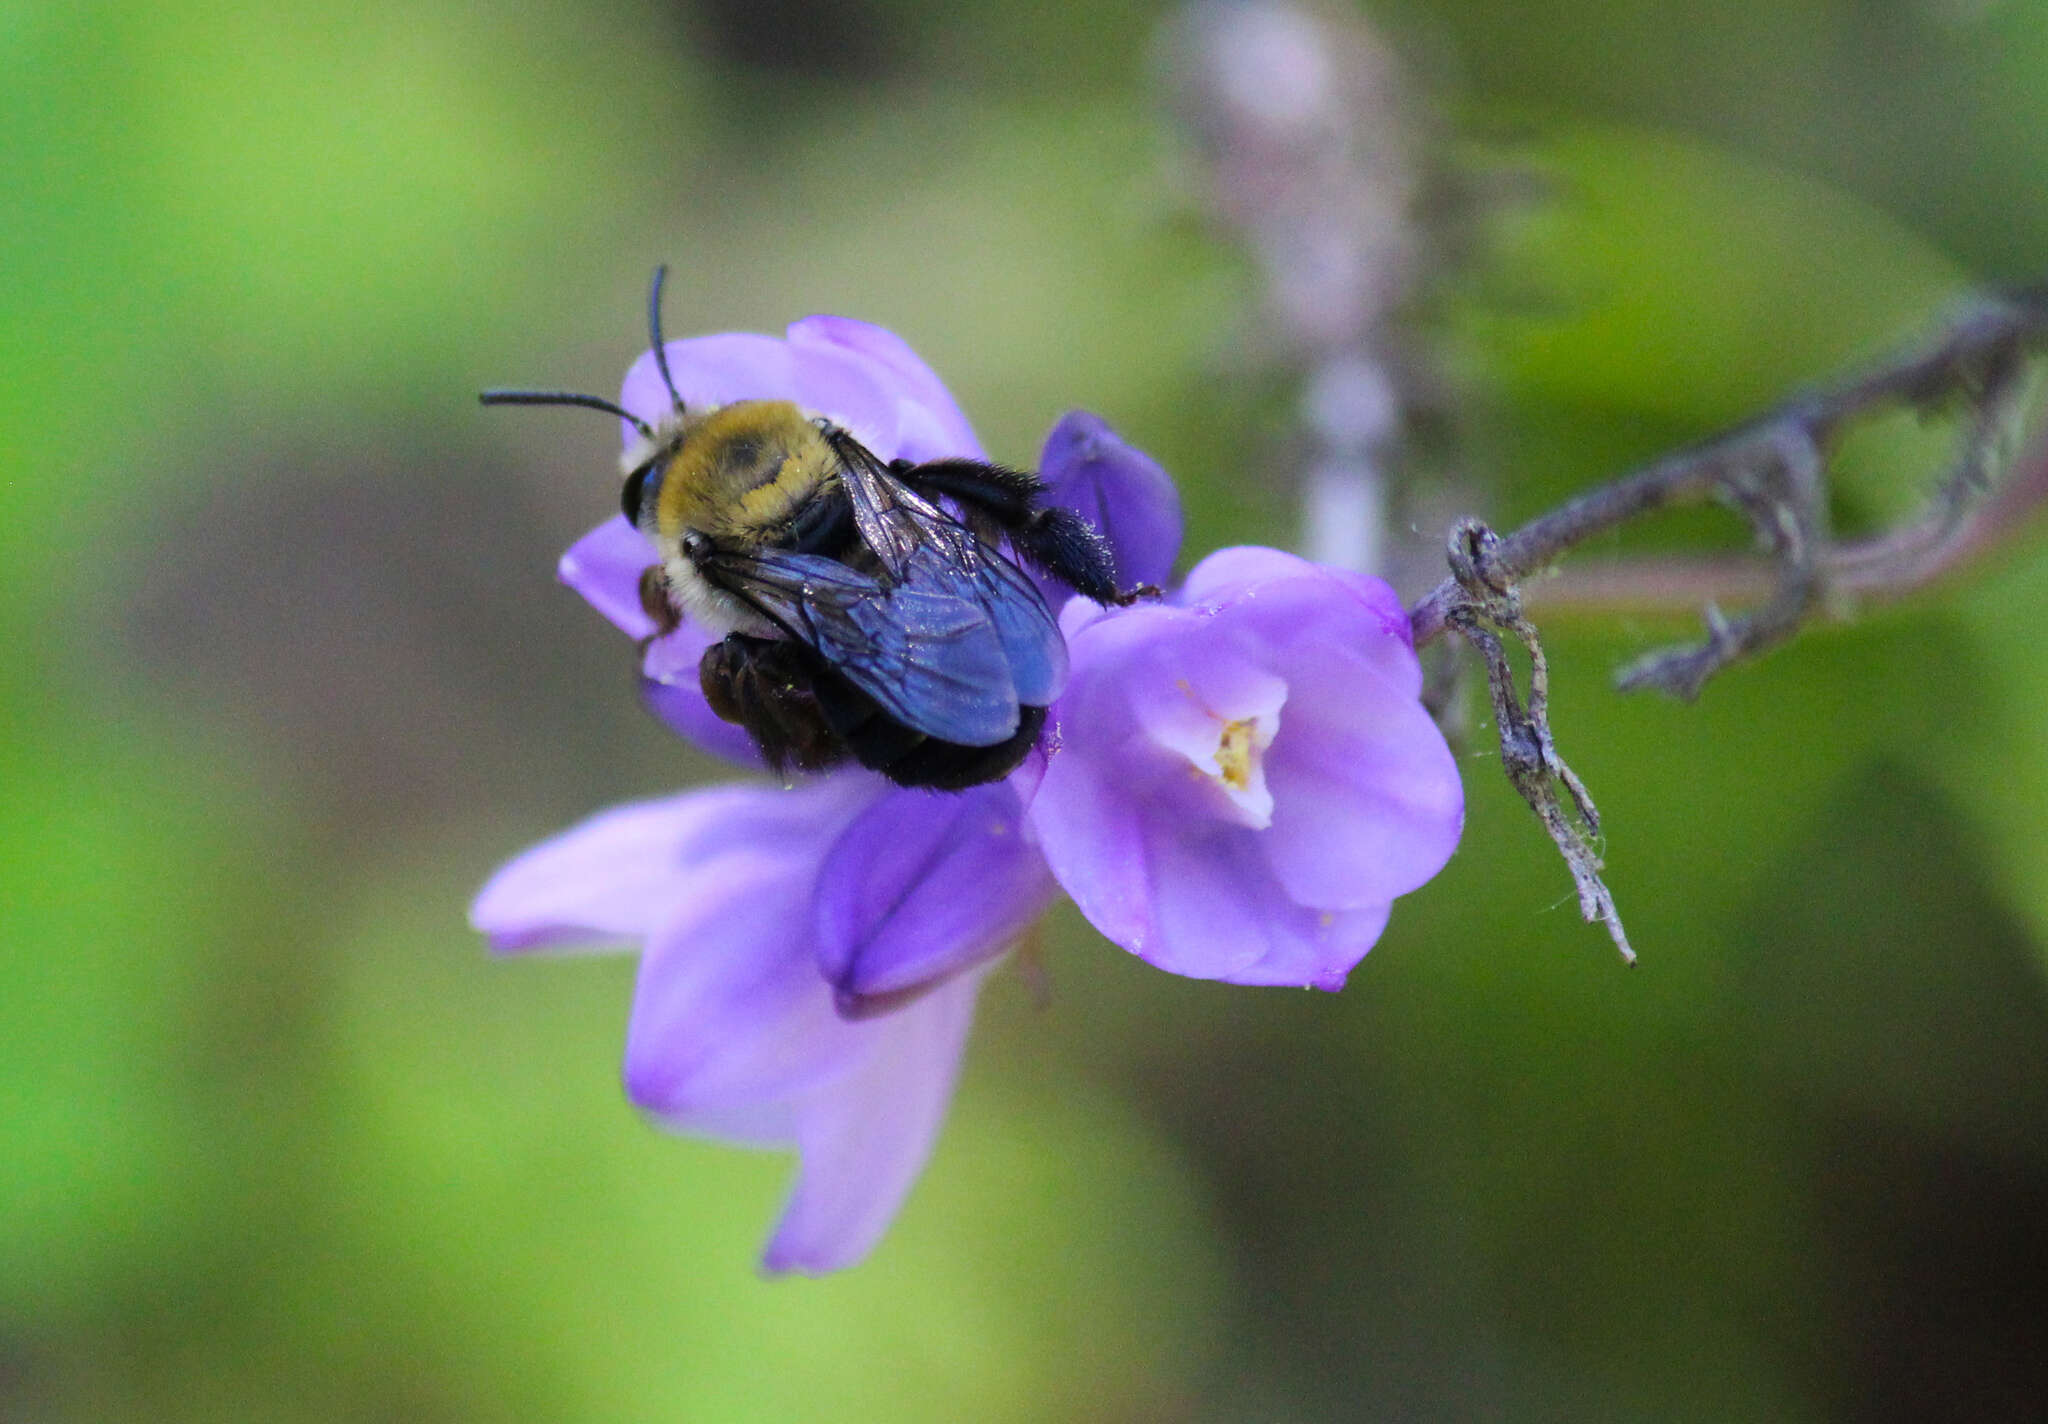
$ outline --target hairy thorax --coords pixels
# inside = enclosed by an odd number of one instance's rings
[[[799,406],[785,401],[745,401],[686,416],[676,428],[657,431],[656,441],[673,445],[649,519],[672,596],[681,610],[719,636],[736,631],[769,637],[775,629],[753,610],[705,580],[686,551],[690,534],[703,535],[730,549],[777,544],[795,512],[837,478],[837,456]]]

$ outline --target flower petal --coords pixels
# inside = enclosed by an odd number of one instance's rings
[[[704,1131],[719,1125],[721,1114],[777,1102],[851,1066],[862,1045],[857,1033],[834,1012],[832,995],[815,968],[802,873],[813,864],[803,855],[764,853],[726,858],[684,908],[649,944],[635,991],[627,1035],[624,1076],[628,1098],[676,1129]]]
[[[763,762],[749,734],[713,713],[702,693],[697,667],[704,651],[714,640],[708,631],[687,618],[670,633],[657,638],[654,624],[641,607],[638,591],[640,573],[655,561],[653,546],[620,515],[595,528],[572,545],[559,562],[559,576],[623,632],[636,639],[651,639],[643,656],[641,697],[651,712],[673,730],[706,751],[739,765],[758,768]]]
[[[786,330],[791,345],[803,351],[826,350],[854,355],[874,373],[878,382],[899,404],[900,444],[893,454],[918,462],[951,457],[986,459],[969,422],[941,380],[904,340],[884,328],[845,317],[814,315],[795,322]]]
[[[1063,620],[1073,652],[1073,683],[1056,710],[1059,742],[1029,812],[1051,871],[1098,930],[1131,952],[1173,972],[1236,982],[1336,986],[1383,929],[1392,899],[1428,879],[1447,859],[1462,823],[1462,794],[1453,760],[1417,696],[1420,684],[1403,609],[1379,581],[1342,577],[1275,550],[1241,549],[1205,559],[1173,602]],[[1258,787],[1271,816],[1247,814]]]
[[[788,1096],[847,1066],[860,1043],[834,1012],[830,990],[816,970],[808,897],[825,849],[876,792],[871,778],[827,777],[794,792],[742,786],[699,796],[724,798],[716,833],[692,844],[681,893],[647,943],[629,1020],[624,1077],[630,1099],[678,1128],[707,1131],[725,1115]]]
[[[1041,457],[1040,475],[1048,487],[1048,501],[1074,509],[1105,535],[1116,555],[1118,576],[1126,588],[1140,584],[1165,585],[1180,546],[1183,524],[1179,496],[1171,479],[1155,460],[1122,440],[1107,423],[1090,413],[1077,411],[1063,416],[1048,436]]]
[[[1097,772],[1095,755],[1085,751],[1077,758],[1064,749],[1053,756],[1030,808],[1031,820],[1052,875],[1088,920],[1107,939],[1139,957],[1151,959],[1156,938],[1153,925],[1152,894],[1140,800]]]
[[[1211,681],[1237,668],[1263,664],[1289,679],[1289,696],[1264,767],[1276,807],[1265,849],[1289,896],[1303,904],[1332,909],[1377,906],[1416,888],[1442,868],[1462,833],[1463,797],[1455,760],[1419,700],[1421,676],[1405,611],[1390,588],[1377,578],[1323,568],[1274,551],[1236,548],[1211,556],[1192,574],[1182,597],[1203,600],[1194,611],[1209,611],[1204,630],[1227,637],[1238,656],[1218,652],[1202,659]],[[1204,673],[1188,674],[1205,692]]]
[[[1315,909],[1292,900],[1267,867],[1255,832],[1215,823],[1183,832],[1155,824],[1147,837],[1147,860],[1153,883],[1156,936],[1146,961],[1173,973],[1240,984],[1311,987],[1334,991],[1377,939],[1390,916],[1390,903],[1339,910]]]
[[[743,400],[787,400],[841,423],[884,459],[895,457],[899,442],[898,399],[889,374],[856,352],[829,345],[800,346],[757,333],[727,333],[669,342],[665,347],[671,375],[687,409],[711,408]],[[622,386],[621,405],[650,422],[668,417],[674,407],[651,351],[637,357]]]
[[[1259,637],[1279,645],[1307,642],[1325,645],[1336,637],[1369,660],[1400,696],[1419,697],[1422,680],[1406,609],[1390,585],[1375,576],[1315,564],[1283,551],[1253,545],[1220,549],[1201,561],[1171,598],[1180,607],[1218,609],[1243,605],[1259,626]]]
[[[656,718],[696,747],[738,766],[760,770],[766,764],[748,731],[719,717],[709,706],[698,683],[662,683],[643,677],[640,684],[643,703]]]
[[[1290,896],[1304,904],[1333,908],[1378,905],[1420,887],[1442,869],[1459,841],[1463,822],[1463,794],[1456,764],[1439,730],[1418,701],[1391,690],[1365,661],[1344,647],[1323,652],[1319,695],[1294,698],[1265,763],[1276,809],[1265,848],[1273,868]]]
[[[1224,605],[1241,601],[1265,584],[1281,583],[1303,578],[1321,579],[1326,570],[1296,555],[1277,549],[1261,546],[1231,546],[1213,552],[1200,561],[1174,593],[1171,602],[1180,606]]]
[[[493,874],[471,908],[471,923],[503,951],[589,940],[646,936],[654,931],[690,891],[689,876],[720,844],[745,842],[750,834],[771,840],[782,834],[794,806],[757,799],[769,794],[753,788],[722,788],[622,806],[605,812],[520,854]]]
[[[851,1071],[821,1085],[794,1106],[801,1163],[793,1193],[762,1260],[765,1271],[817,1274],[853,1265],[870,1251],[891,1222],[927,1160],[949,1105],[982,974],[961,975],[886,1018],[844,1028],[868,1041],[866,1056]]]
[[[686,409],[717,406],[743,399],[775,399],[804,400],[796,378],[795,361],[785,342],[759,333],[737,332],[667,341],[664,348],[670,371]],[[622,383],[620,405],[651,425],[670,418],[674,404],[651,349],[638,355]],[[627,444],[636,437],[628,433]]]
[[[1086,917],[1106,938],[1140,957],[1150,958],[1155,935],[1152,908],[1152,882],[1147,861],[1145,816],[1157,800],[1151,792],[1161,784],[1168,757],[1140,733],[1097,743],[1094,735],[1054,752],[1030,806],[1030,825],[1053,877]]]
[[[1260,833],[1217,817],[1190,813],[1182,796],[1133,794],[1129,784],[1109,775],[1048,782],[1032,805],[1032,816],[1054,875],[1092,925],[1112,942],[1165,972],[1242,984],[1337,988],[1384,928],[1390,905],[1326,910],[1299,904],[1278,881],[1263,852]],[[1129,767],[1132,756],[1109,759]]]
[[[658,560],[652,544],[620,514],[612,517],[577,540],[561,557],[557,570],[560,581],[584,597],[593,607],[628,636],[636,639],[651,636],[656,628],[640,603],[639,583],[642,572]]]
[[[1056,892],[1041,855],[1025,838],[1019,795],[1006,781],[945,795],[899,789],[877,799],[847,828],[825,858],[815,893],[819,969],[838,991],[841,1011],[853,1015],[955,974],[1000,952],[1046,908]]]

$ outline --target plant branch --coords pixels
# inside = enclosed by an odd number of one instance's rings
[[[2038,287],[1974,302],[1933,342],[1851,380],[1800,396],[1731,431],[1588,492],[1502,537],[1469,518],[1452,529],[1448,577],[1410,610],[1418,648],[1454,631],[1477,651],[1486,665],[1505,771],[1568,861],[1585,918],[1606,924],[1625,960],[1634,961],[1594,849],[1599,817],[1583,785],[1556,751],[1547,718],[1547,665],[1534,627],[1522,612],[1522,582],[1588,540],[1658,510],[1712,501],[1728,506],[1746,522],[1766,559],[1645,559],[1549,581],[1550,600],[1587,606],[1704,605],[1704,640],[1651,653],[1618,673],[1620,689],[1656,688],[1689,700],[1721,669],[1784,642],[1816,616],[1839,613],[1850,598],[1901,596],[1965,565],[2008,538],[2023,517],[2048,501],[2048,445],[2039,445],[2009,472],[2000,467],[2027,392],[2027,358],[2048,341],[2048,288]],[[1927,415],[1961,407],[1957,453],[1918,517],[1872,538],[1837,541],[1827,525],[1829,463],[1842,430],[1874,412],[1902,406]],[[1518,692],[1502,634],[1519,641],[1531,664],[1526,703]],[[1746,612],[1724,614],[1722,599],[1741,599]]]
[[[1463,596],[1446,614],[1447,624],[1472,646],[1485,663],[1503,767],[1513,785],[1541,821],[1572,872],[1583,918],[1604,923],[1625,962],[1633,966],[1635,959],[1612,896],[1600,875],[1598,812],[1582,781],[1557,753],[1548,724],[1548,664],[1535,628],[1522,613],[1519,594],[1511,580],[1493,582],[1484,571],[1500,539],[1481,522],[1462,520],[1452,531],[1448,558]],[[1531,662],[1526,703],[1519,693],[1501,633],[1517,638]]]
[[[1795,398],[1771,413],[1576,498],[1500,538],[1486,564],[1489,578],[1519,581],[1541,571],[1575,547],[1648,513],[1719,498],[1744,514],[1781,567],[1790,563],[1795,583],[1815,575],[1828,592],[1876,595],[1916,588],[1996,543],[2017,516],[2048,498],[2048,453],[1983,501],[1993,479],[1997,448],[2023,393],[2024,357],[2048,338],[2048,289],[2034,288],[1981,302],[1964,313],[1935,345],[1829,390]],[[1854,419],[1900,403],[1930,412],[1959,398],[1973,407],[1957,458],[1919,519],[1876,538],[1838,543],[1826,538],[1807,504],[1826,495],[1800,478],[1808,468],[1822,477],[1832,440]],[[1755,567],[1678,560],[1643,563],[1627,582],[1644,590],[1660,565],[1696,584],[1709,568],[1742,596],[1759,590]],[[1410,610],[1416,643],[1425,646],[1446,632],[1445,614],[1464,597],[1455,577],[1446,579]]]

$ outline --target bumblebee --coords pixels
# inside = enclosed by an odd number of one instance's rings
[[[673,410],[653,426],[601,397],[546,391],[486,391],[484,404],[576,404],[622,416],[641,436],[623,455],[622,511],[658,551],[641,580],[641,603],[663,633],[687,616],[719,636],[699,662],[701,690],[717,715],[744,728],[777,772],[820,770],[851,759],[907,787],[959,790],[1007,776],[1035,744],[1066,675],[1066,645],[1039,589],[1010,554],[1096,602],[1126,605],[1148,590],[1121,590],[1111,548],[1096,529],[1071,510],[1041,503],[1045,487],[1033,473],[968,459],[885,461],[834,422],[783,400],[744,400],[709,408],[686,408],[669,371],[660,321],[663,269],[657,269],[649,302],[650,343]]]

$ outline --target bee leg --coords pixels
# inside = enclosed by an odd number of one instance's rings
[[[743,655],[732,644],[731,637],[707,648],[701,657],[699,667],[700,687],[712,711],[723,721],[746,727],[746,713],[738,686],[743,670]]]
[[[1016,734],[993,747],[968,746],[930,738],[887,715],[873,700],[794,641],[734,634],[707,648],[699,664],[700,682],[708,704],[721,719],[744,728],[775,772],[822,770],[851,758],[901,786],[954,791],[997,780],[1013,771],[1039,738],[1047,709],[1024,706]]]
[[[786,762],[804,771],[820,771],[844,761],[849,751],[843,740],[837,736],[822,713],[817,696],[807,677],[780,674],[763,676],[759,702],[762,713],[778,727],[782,744],[788,748]]]
[[[1013,546],[1026,558],[1085,597],[1104,605],[1127,606],[1146,596],[1158,597],[1159,590],[1151,584],[1122,589],[1117,576],[1114,554],[1103,535],[1077,513],[1061,506],[1036,509],[1022,528],[1009,530]]]
[[[1085,597],[1102,604],[1126,606],[1158,590],[1147,585],[1125,591],[1119,583],[1113,551],[1103,535],[1077,513],[1064,507],[1039,504],[1045,488],[1036,475],[996,465],[956,459],[918,465],[899,460],[891,465],[892,472],[922,495],[951,497],[970,516],[990,520],[1025,559]]]
[[[643,570],[638,583],[638,594],[641,608],[656,625],[656,638],[674,631],[682,619],[670,598],[665,572],[660,564],[651,564]]]
[[[792,768],[808,771],[820,770],[844,760],[849,751],[824,714],[812,685],[815,670],[809,664],[807,651],[789,641],[734,634],[707,648],[699,664],[700,684],[709,705],[718,717],[746,729],[770,766],[780,774]]]

